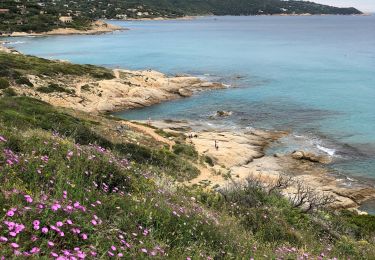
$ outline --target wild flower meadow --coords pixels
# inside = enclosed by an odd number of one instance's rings
[[[169,155],[158,161],[149,161],[149,151],[134,144],[125,150],[120,146],[111,145],[100,132],[90,132],[82,120],[31,99],[10,98],[0,105],[0,259],[30,258],[81,259],[150,259],[332,259],[370,259],[374,254],[374,223],[372,217],[357,217],[350,213],[317,212],[309,215],[294,208],[278,194],[268,194],[256,188],[218,193],[206,190],[200,187],[187,187],[179,181],[187,164],[179,167],[179,155]],[[51,119],[56,116],[57,121],[34,122],[34,118],[48,115]],[[80,132],[68,128],[80,125]],[[17,102],[29,104],[24,109]],[[173,160],[173,164],[168,164],[165,158]],[[43,109],[44,113],[38,112],[37,106]]]

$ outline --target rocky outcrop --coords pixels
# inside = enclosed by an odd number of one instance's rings
[[[149,106],[170,100],[192,96],[195,92],[204,90],[224,88],[224,84],[204,81],[196,77],[190,76],[169,77],[162,73],[151,70],[141,71],[119,70],[114,70],[115,79],[106,80],[99,80],[91,78],[75,76],[65,77],[42,77],[31,75],[26,76],[35,87],[13,86],[19,95],[24,95],[31,96],[52,104],[56,106],[66,107],[87,112],[95,113],[104,112],[111,112],[128,109]],[[42,93],[37,88],[48,85],[52,82],[62,86],[69,91],[62,92]]]
[[[331,162],[331,158],[329,156],[321,155],[317,155],[313,153],[304,151],[294,151],[291,155],[292,158],[298,160],[304,160],[316,163],[319,163],[326,164]]]

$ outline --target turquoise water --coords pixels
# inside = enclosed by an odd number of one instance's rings
[[[169,74],[188,73],[231,84],[233,88],[202,93],[191,98],[166,103],[146,108],[120,113],[124,118],[137,119],[153,118],[197,119],[207,124],[222,125],[233,128],[259,127],[271,129],[290,130],[292,135],[272,148],[272,152],[293,150],[301,147],[331,154],[336,158],[331,166],[336,172],[375,180],[375,16],[321,16],[299,17],[255,17],[208,17],[187,21],[156,21],[112,22],[131,29],[111,34],[90,36],[62,36],[12,39],[16,48],[23,52],[48,58],[65,59],[75,62],[136,69],[152,68]],[[231,117],[223,119],[209,118],[218,110],[228,110],[234,112]]]

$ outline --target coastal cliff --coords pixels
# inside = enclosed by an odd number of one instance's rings
[[[173,99],[192,96],[193,92],[226,87],[218,83],[211,83],[189,76],[170,77],[155,71],[112,70],[90,65],[79,65],[61,61],[52,61],[22,54],[4,47],[0,56],[0,202],[2,209],[0,216],[4,221],[0,225],[0,255],[9,258],[20,257],[87,258],[91,259],[114,258],[218,259],[311,258],[333,258],[370,259],[375,253],[373,216],[359,215],[355,210],[362,201],[373,197],[375,189],[365,186],[347,188],[340,186],[324,167],[326,159],[301,151],[290,154],[267,155],[265,151],[268,146],[289,133],[259,130],[238,132],[208,129],[194,122],[157,121],[147,122],[132,122],[102,113],[122,109],[146,106]],[[230,112],[217,112],[221,116],[231,116]]]

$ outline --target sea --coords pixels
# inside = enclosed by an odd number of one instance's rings
[[[333,163],[328,166],[332,172],[352,182],[360,181],[374,185],[375,181],[375,15],[364,16],[210,16],[187,20],[142,21],[107,21],[129,29],[108,34],[11,38],[9,44],[24,53],[52,59],[68,60],[75,63],[101,65],[112,68],[145,69],[154,69],[170,75],[181,74],[191,74],[208,80],[221,82],[227,85],[227,89],[196,93],[193,97],[173,101],[145,108],[120,112],[115,115],[128,119],[182,119],[195,120],[208,127],[227,128],[240,131],[255,128],[290,131],[290,135],[269,147],[268,153],[286,153],[300,149],[329,155],[334,158]],[[232,111],[231,117],[215,117],[216,111]],[[375,210],[375,202],[368,203],[366,210]]]

